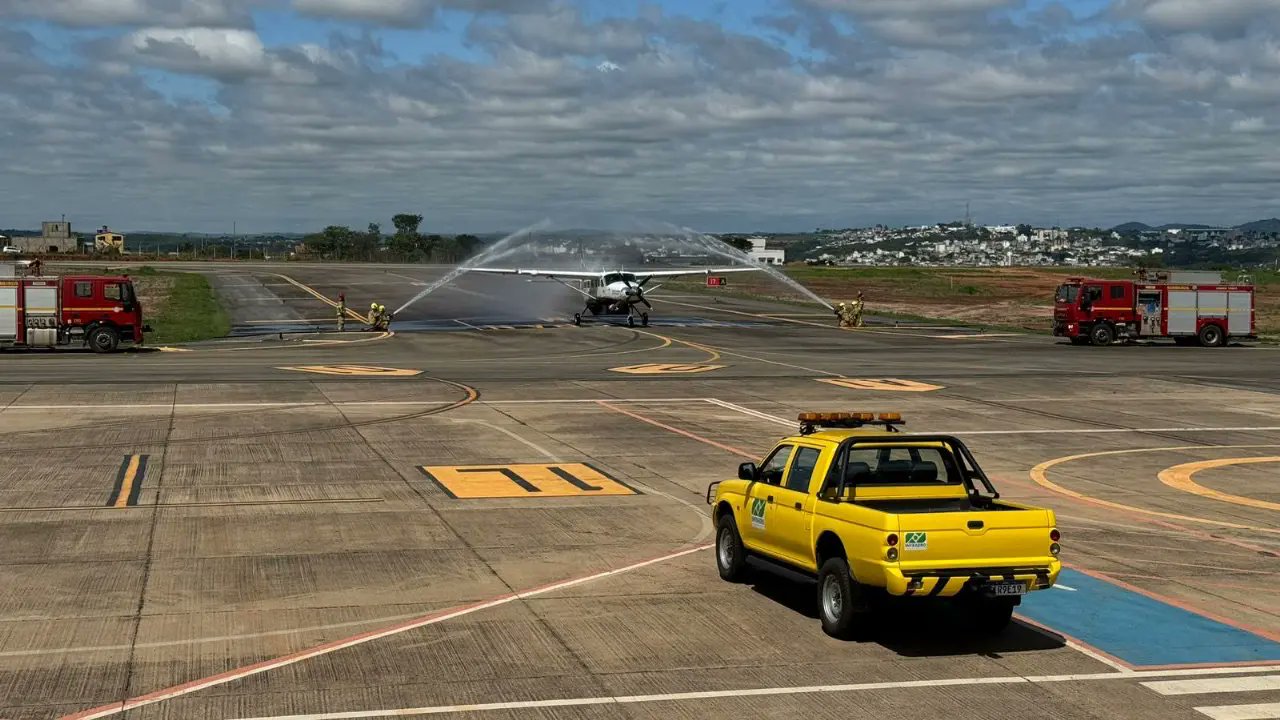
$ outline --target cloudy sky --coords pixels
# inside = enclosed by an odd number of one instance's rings
[[[31,227],[63,213],[79,227],[208,231],[303,231],[329,224],[383,223],[400,210],[422,213],[432,231],[481,232],[515,228],[544,218],[573,225],[618,215],[726,231],[931,222],[962,218],[967,201],[980,222],[1111,224],[1124,221],[1238,223],[1280,213],[1280,0],[305,0],[0,0],[0,227]]]

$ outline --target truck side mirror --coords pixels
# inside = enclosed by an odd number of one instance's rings
[[[758,479],[758,470],[756,465],[750,461],[739,465],[738,472],[738,478],[743,480],[754,481]]]

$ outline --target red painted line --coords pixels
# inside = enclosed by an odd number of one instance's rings
[[[1280,661],[1253,661],[1237,661],[1217,663],[1200,663],[1142,666],[1137,666],[1140,671],[1152,671],[1209,668],[1252,667],[1280,667]]]
[[[1273,632],[1262,628],[1254,627],[1197,607],[1185,602],[1144,589],[1099,571],[1088,569],[1065,562],[1064,566],[1099,580],[1110,583],[1116,586],[1200,616],[1253,634],[1271,641],[1280,643],[1280,633]]]
[[[652,419],[610,404],[605,400],[595,401],[601,406],[612,411],[632,417],[632,418],[668,431],[743,457],[756,461],[759,457],[754,453],[720,443],[715,441]]]
[[[406,621],[294,652],[274,659],[258,662],[232,670],[64,716],[58,720],[96,720],[150,704],[163,701],[340,650],[516,600],[608,577],[680,557],[713,547],[707,544],[677,551],[622,567],[550,583],[527,590],[499,595],[489,599],[457,607],[437,611]]]

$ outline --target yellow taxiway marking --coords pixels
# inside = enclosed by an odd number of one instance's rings
[[[1175,489],[1230,503],[1268,510],[1280,510],[1280,503],[1272,502],[1220,492],[1203,486],[1195,482],[1192,477],[1195,473],[1212,468],[1245,464],[1280,462],[1280,456],[1229,458],[1187,463],[1169,468],[1159,473],[1158,478],[1164,484]]]
[[[706,372],[723,368],[725,365],[683,364],[654,363],[640,365],[611,368],[613,372],[642,375],[661,374],[690,374]]]
[[[640,494],[636,490],[584,463],[555,463],[551,464],[509,464],[466,466],[420,466],[420,470],[453,499],[466,499],[553,497],[567,497],[605,495],[619,496]]]
[[[1202,524],[1276,534],[1280,534],[1280,529],[1251,526],[1208,518],[1156,511],[1092,497],[1076,491],[1070,490],[1050,481],[1047,476],[1047,471],[1060,464],[1098,457],[1104,457],[1116,455],[1172,451],[1271,448],[1280,447],[1276,444],[1257,444],[1259,445],[1181,446],[1104,451],[1065,456],[1040,463],[1030,470],[1030,477],[1035,483],[1056,493],[1085,502],[1126,512]]]
[[[332,375],[351,376],[409,377],[421,374],[423,370],[356,365],[314,365],[312,366],[283,366],[276,369]]]
[[[312,288],[292,278],[285,275],[274,273],[269,274],[282,279],[309,294],[318,300],[326,304],[335,309],[338,307],[338,303]],[[348,307],[344,309],[347,316],[358,321],[365,321],[369,318],[360,314]]]
[[[107,507],[122,508],[136,505],[141,488],[142,480],[145,475],[148,455],[133,454],[126,457],[117,476],[116,483],[112,493],[107,502]]]
[[[851,389],[860,390],[907,392],[926,392],[939,390],[945,387],[919,382],[892,378],[872,379],[830,378],[822,378],[817,381]]]

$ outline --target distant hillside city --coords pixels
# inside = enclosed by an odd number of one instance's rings
[[[1132,221],[1109,229],[1077,227],[1037,227],[1030,225],[981,225],[965,221],[916,226],[821,229],[800,233],[728,233],[711,235],[741,250],[755,261],[769,264],[804,263],[815,265],[870,266],[977,266],[1198,267],[1215,266],[1280,268],[1280,218],[1227,227],[1192,224],[1148,225]],[[333,225],[315,233],[227,234],[145,232],[119,233],[104,226],[82,238],[66,219],[45,222],[40,231],[0,228],[0,241],[8,254],[134,255],[177,258],[459,262],[479,248],[501,237],[500,233],[447,235],[419,233],[421,215],[397,215],[395,234],[383,233],[375,223],[363,231]],[[676,243],[637,253],[632,262],[701,258]],[[582,240],[583,231],[573,231],[573,239],[552,246],[549,254],[599,254]]]

